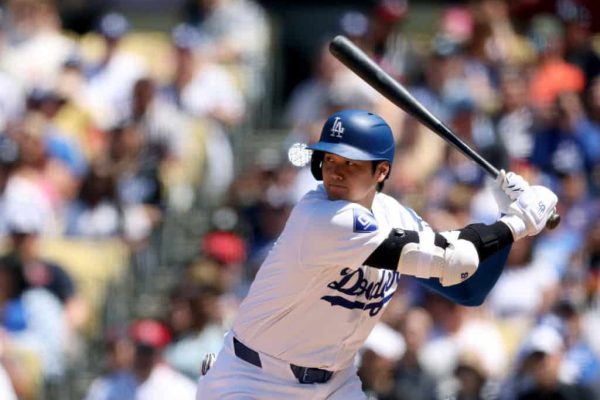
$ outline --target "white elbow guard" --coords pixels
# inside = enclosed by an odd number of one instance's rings
[[[467,240],[459,239],[451,243],[446,249],[444,259],[446,263],[445,267],[441,270],[440,283],[444,286],[449,286],[461,283],[473,275],[476,271],[479,264],[479,257],[476,249],[473,243]]]
[[[434,232],[419,232],[419,243],[408,243],[403,247],[398,264],[398,272],[404,274],[426,279],[434,277],[438,278],[442,286],[450,286],[458,284],[472,276],[475,272],[479,263],[479,257],[476,249],[472,242],[462,239],[458,239],[454,232],[443,234],[448,241],[448,245],[444,248],[434,245]]]

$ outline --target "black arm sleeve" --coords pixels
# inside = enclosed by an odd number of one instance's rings
[[[367,259],[363,264],[373,267],[383,269],[395,270],[397,269],[401,253],[404,246],[409,243],[419,243],[419,237],[418,232],[414,231],[398,229],[392,229],[389,235]],[[435,236],[435,245],[443,248],[447,247],[448,243],[444,237],[436,233]]]
[[[460,230],[459,239],[467,240],[473,243],[478,253],[480,261],[483,261],[491,256],[514,241],[512,233],[507,225],[502,222],[498,221],[490,225],[480,224],[471,224]]]

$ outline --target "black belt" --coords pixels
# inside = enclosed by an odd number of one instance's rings
[[[313,368],[301,367],[290,363],[290,367],[294,375],[301,384],[326,383],[331,379],[333,372],[317,368]],[[235,356],[247,362],[260,368],[262,368],[262,364],[260,358],[259,353],[246,346],[234,337],[233,340]]]

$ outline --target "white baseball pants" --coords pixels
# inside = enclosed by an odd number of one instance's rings
[[[223,348],[218,355],[215,363],[205,376],[200,377],[198,385],[197,400],[288,400],[367,400],[361,389],[361,383],[354,366],[335,372],[329,381],[325,383],[301,384],[293,374],[289,363],[260,353],[261,368],[242,360],[235,355],[233,345],[233,335],[230,331],[226,336]]]

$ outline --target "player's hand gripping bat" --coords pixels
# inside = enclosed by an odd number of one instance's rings
[[[376,90],[407,113],[415,118],[449,143],[482,168],[495,179],[499,173],[498,169],[492,165],[484,158],[465,143],[449,128],[436,117],[409,93],[403,86],[384,71],[366,54],[346,37],[339,35],[330,42],[330,51],[334,56]],[[547,228],[554,229],[561,220],[555,209],[546,224]]]

